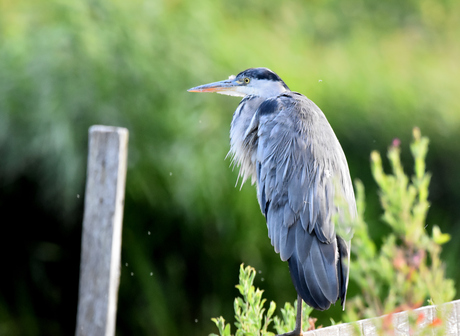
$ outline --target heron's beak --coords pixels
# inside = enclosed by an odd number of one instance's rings
[[[222,94],[233,96],[245,96],[244,93],[238,91],[242,84],[233,79],[229,79],[212,83],[206,84],[188,89],[189,92],[216,92]]]

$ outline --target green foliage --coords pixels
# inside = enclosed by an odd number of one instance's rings
[[[400,159],[399,140],[395,140],[387,152],[392,169],[392,174],[385,174],[380,156],[378,152],[371,153],[373,175],[379,187],[379,195],[384,212],[381,219],[391,227],[391,233],[384,239],[380,250],[369,237],[368,227],[364,220],[364,188],[361,182],[356,183],[358,212],[359,214],[352,245],[351,280],[357,283],[361,293],[348,301],[346,309],[346,320],[353,321],[364,318],[369,318],[403,310],[412,309],[420,306],[429,299],[437,304],[447,302],[453,299],[455,295],[454,282],[445,276],[445,264],[440,260],[441,245],[449,240],[449,235],[441,233],[439,227],[433,226],[431,236],[427,231],[426,216],[430,205],[427,199],[430,176],[425,170],[425,159],[428,148],[428,138],[422,137],[419,129],[415,128],[413,132],[414,139],[411,145],[411,151],[415,161],[414,174],[411,179],[405,175]]]
[[[253,282],[256,275],[256,270],[248,265],[245,269],[243,264],[240,265],[239,284],[235,286],[239,291],[242,297],[237,297],[234,302],[235,320],[236,318],[235,326],[237,327],[236,336],[273,336],[273,332],[268,332],[267,329],[272,320],[272,316],[277,305],[272,301],[266,314],[264,306],[266,299],[262,299],[262,295],[263,291],[253,286]],[[211,319],[216,323],[221,336],[230,336],[230,324],[225,324],[223,317]]]
[[[235,315],[236,320],[235,324],[238,329],[236,333],[237,336],[248,335],[266,335],[268,336],[272,334],[267,331],[267,327],[272,321],[271,317],[276,307],[275,303],[272,301],[265,317],[264,316],[265,309],[263,307],[266,300],[261,298],[263,291],[254,288],[253,283],[256,273],[255,269],[250,268],[249,265],[245,270],[241,264],[240,273],[240,284],[236,286],[243,298],[236,298],[234,303]]]
[[[256,275],[256,270],[249,266],[245,267],[241,263],[239,275],[239,283],[236,287],[242,296],[235,298],[234,305],[235,316],[236,336],[274,336],[273,332],[268,331],[268,327],[273,320],[276,333],[280,334],[294,330],[296,314],[297,301],[294,302],[294,307],[288,303],[281,309],[282,319],[277,316],[272,318],[277,305],[271,300],[268,311],[265,313],[264,305],[267,299],[262,299],[263,291],[253,286],[254,279]],[[223,317],[211,319],[216,325],[219,331],[220,336],[231,336],[231,328],[229,323],[226,324]],[[310,317],[310,313],[314,310],[303,302],[303,325],[314,326],[314,321]],[[209,336],[217,336],[215,333]]]

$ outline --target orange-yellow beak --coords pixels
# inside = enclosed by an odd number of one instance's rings
[[[229,94],[228,91],[235,91],[235,88],[239,87],[241,85],[236,80],[232,79],[227,79],[229,80],[225,80],[212,83],[206,84],[188,89],[189,92],[214,92],[226,94]]]

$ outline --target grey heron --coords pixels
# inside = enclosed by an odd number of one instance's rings
[[[288,262],[291,277],[298,296],[296,327],[294,331],[285,335],[301,335],[302,300],[317,310],[326,310],[339,299],[344,307],[348,283],[349,271],[348,267],[352,232],[352,222],[356,216],[356,203],[346,157],[338,140],[325,116],[318,106],[302,94],[292,91],[277,74],[266,68],[250,68],[226,80],[190,88],[189,92],[215,92],[227,95],[243,97],[233,116],[230,132],[231,154],[235,163],[240,167],[239,175],[245,182],[249,177],[257,187],[257,196],[261,211],[265,217],[271,242],[281,259]]]

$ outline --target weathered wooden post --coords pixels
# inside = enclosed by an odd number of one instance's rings
[[[89,130],[89,148],[83,225],[78,308],[76,334],[78,336],[94,336],[98,335],[113,336],[115,332],[115,327],[118,289],[119,285],[122,223],[124,201],[127,159],[128,129],[104,126],[92,126]]]

